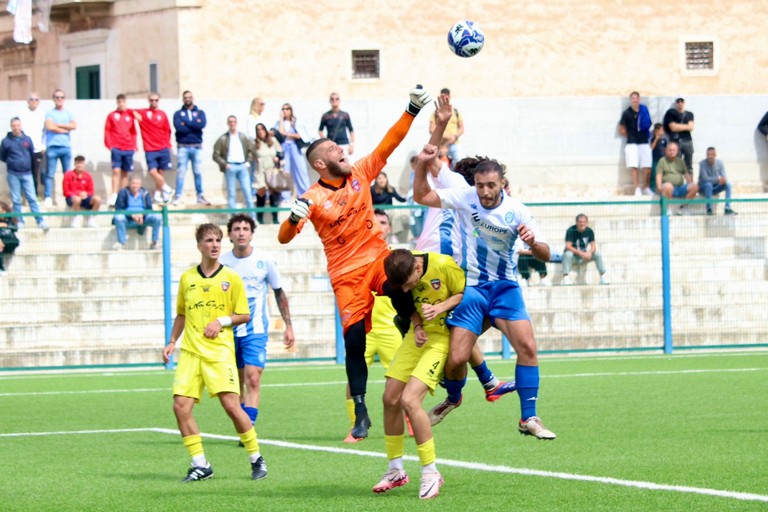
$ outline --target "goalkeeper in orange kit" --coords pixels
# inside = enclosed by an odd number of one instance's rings
[[[345,342],[347,378],[355,409],[355,420],[351,435],[359,439],[367,437],[370,424],[365,403],[368,368],[365,360],[366,334],[371,329],[371,314],[374,298],[370,291],[390,297],[401,321],[408,322],[415,309],[411,295],[388,285],[383,268],[383,260],[390,252],[374,214],[370,184],[385,166],[387,159],[408,133],[415,117],[423,107],[431,102],[431,96],[418,85],[410,93],[410,101],[406,110],[371,154],[350,165],[342,148],[329,139],[318,139],[306,149],[307,160],[320,177],[292,206],[290,217],[281,224],[278,239],[282,245],[290,242],[302,229],[307,220],[311,221],[323,244],[327,261],[327,268],[340,313]],[[408,329],[406,325],[398,325],[402,332]]]

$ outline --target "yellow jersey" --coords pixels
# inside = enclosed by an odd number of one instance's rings
[[[180,278],[177,302],[177,315],[184,315],[185,321],[181,349],[195,354],[204,360],[222,362],[235,360],[233,327],[224,327],[215,339],[206,338],[203,333],[208,324],[219,317],[237,314],[249,314],[249,308],[243,282],[239,275],[230,268],[222,265],[211,277],[204,277],[199,266],[191,268],[184,272]]]
[[[451,256],[435,253],[425,253],[413,252],[415,256],[424,256],[424,274],[419,282],[412,292],[416,309],[422,319],[424,329],[428,336],[441,334],[446,335],[448,331],[445,321],[448,314],[447,310],[432,320],[424,321],[422,305],[427,304],[435,305],[444,301],[456,294],[463,293],[466,281],[465,273]]]

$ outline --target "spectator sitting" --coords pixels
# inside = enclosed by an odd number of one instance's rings
[[[568,228],[565,237],[565,248],[562,261],[563,271],[562,285],[568,285],[573,284],[568,276],[573,262],[586,264],[587,262],[594,261],[600,275],[600,284],[605,285],[610,284],[605,275],[606,270],[603,262],[601,253],[598,250],[593,230],[588,227],[588,217],[584,214],[579,214],[576,218],[576,224]]]
[[[12,255],[19,244],[19,240],[16,235],[17,228],[14,217],[0,217],[0,276],[6,275],[4,257]],[[0,213],[11,213],[11,208],[5,201],[0,201]]]
[[[691,199],[695,197],[698,191],[698,185],[692,183],[693,177],[682,158],[678,158],[679,147],[677,143],[670,141],[667,146],[665,157],[658,162],[656,178],[657,190],[668,199],[675,198],[682,198]],[[682,204],[676,212],[677,216],[687,213],[687,204]]]
[[[152,228],[152,238],[150,249],[157,249],[162,221],[160,215],[155,213],[144,215],[143,210],[152,210],[152,198],[147,190],[142,187],[141,177],[133,175],[127,187],[120,190],[117,197],[115,209],[126,213],[116,213],[112,222],[116,228],[118,241],[113,246],[113,250],[122,250],[127,242],[127,228],[136,227],[139,235],[143,235],[147,225]]]
[[[380,172],[371,188],[371,192],[374,205],[389,205],[393,204],[393,198],[400,202],[406,202],[406,199],[399,195],[397,191],[393,187],[389,185],[388,178],[385,172]]]
[[[723,162],[715,157],[717,156],[715,147],[708,147],[706,153],[707,157],[700,162],[700,170],[698,182],[699,190],[700,194],[705,196],[707,200],[706,210],[708,215],[713,215],[711,203],[711,199],[713,195],[717,196],[724,191],[726,200],[724,213],[727,215],[736,215],[735,211],[731,209],[730,201],[731,197],[731,183],[728,182],[726,173]]]
[[[75,164],[74,169],[66,172],[63,181],[62,186],[67,205],[77,212],[83,210],[98,211],[102,199],[94,194],[94,183],[91,175],[85,169],[85,156],[77,155],[74,160]],[[82,219],[81,215],[75,215],[72,219],[71,227],[78,228],[82,226]],[[89,215],[87,222],[87,227],[97,227],[94,215]]]
[[[547,276],[547,270],[546,263],[535,258],[528,246],[518,239],[515,244],[514,249],[517,255],[517,267],[521,277],[522,277],[521,286],[525,287],[531,284],[530,278],[533,270],[539,274],[540,284],[544,286],[551,286],[551,282]]]

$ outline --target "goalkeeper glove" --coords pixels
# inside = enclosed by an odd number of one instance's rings
[[[432,101],[430,94],[420,85],[418,85],[410,91],[410,101],[407,108],[407,112],[414,116],[418,115],[421,109]]]
[[[289,221],[290,224],[296,226],[300,220],[306,217],[309,213],[309,208],[313,203],[311,200],[302,198],[297,198],[292,206]]]

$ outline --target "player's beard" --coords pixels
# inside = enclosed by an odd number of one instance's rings
[[[497,207],[500,202],[501,195],[501,191],[500,191],[491,198],[485,198],[488,196],[481,196],[480,199],[481,205],[486,209],[491,209]]]
[[[347,166],[345,167],[336,162],[327,162],[326,166],[330,175],[334,177],[341,178],[351,175],[351,167]]]

